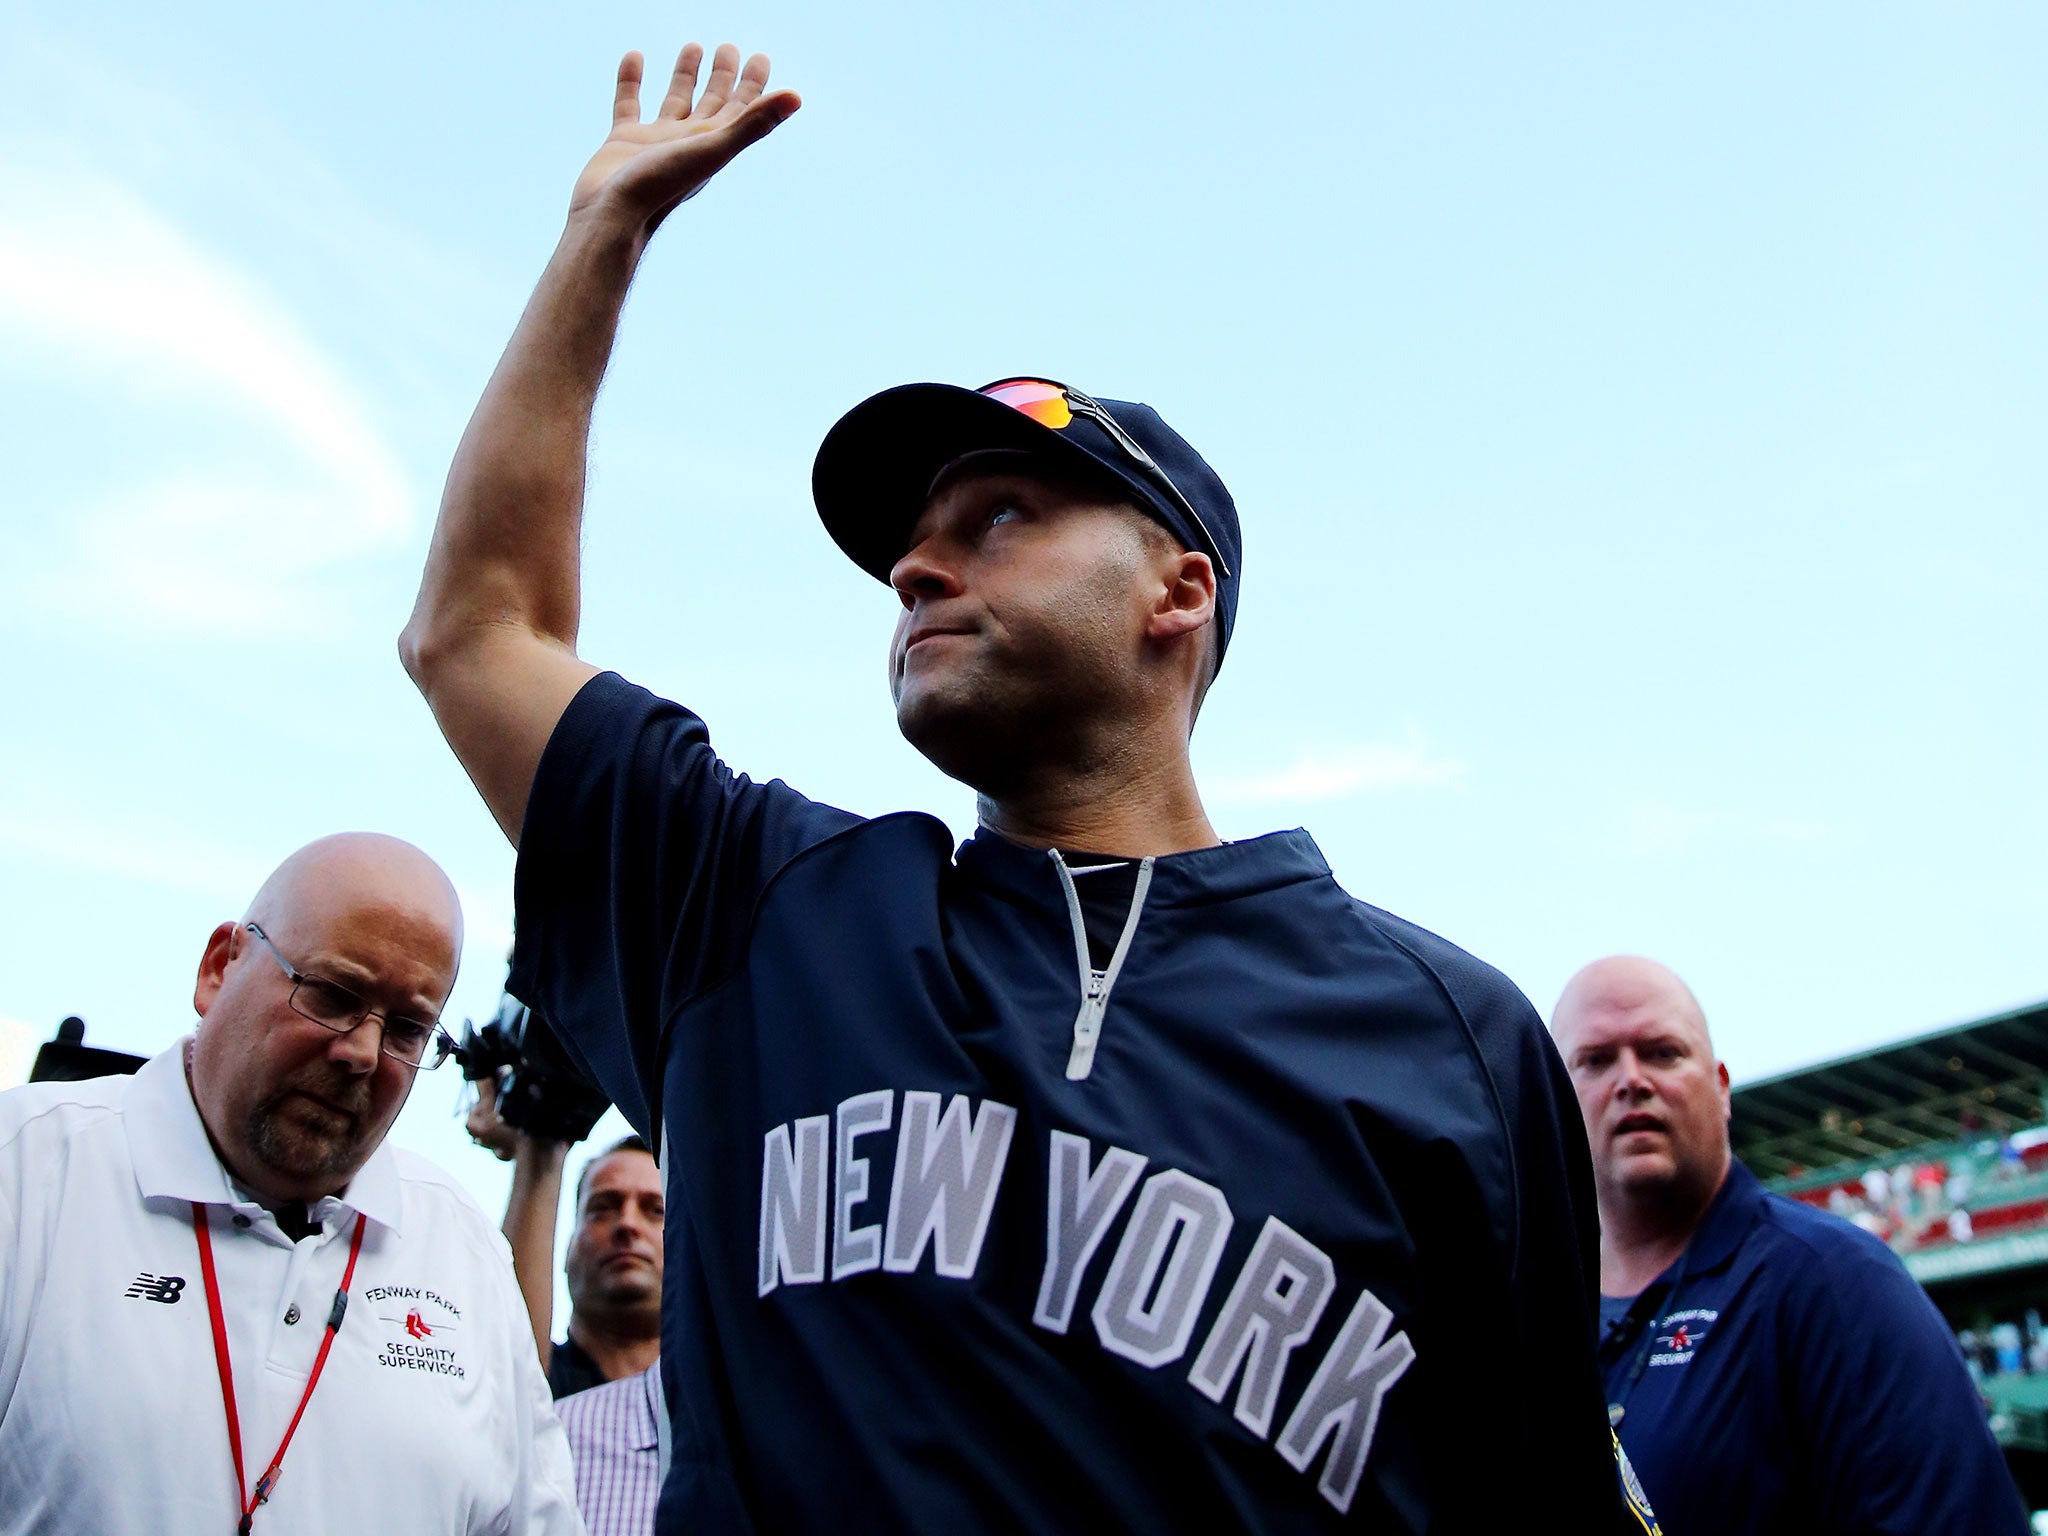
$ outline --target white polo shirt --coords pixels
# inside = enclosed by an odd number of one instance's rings
[[[442,1533],[581,1536],[567,1441],[554,1415],[504,1241],[470,1197],[428,1161],[382,1145],[343,1193],[311,1207],[323,1230],[293,1244],[266,1211],[234,1187],[212,1149],[187,1087],[182,1040],[130,1077],[38,1084],[0,1093],[0,1536],[232,1535],[240,1512],[190,1201],[206,1205],[239,1406],[245,1467],[252,1491],[301,1399],[346,1261],[358,1212],[367,1224],[345,1319],[269,1502],[254,1517],[259,1536],[437,1536]]]

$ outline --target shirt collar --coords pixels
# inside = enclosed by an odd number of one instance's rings
[[[1767,1195],[1753,1174],[1738,1160],[1731,1159],[1728,1174],[1691,1239],[1683,1261],[1687,1274],[1705,1274],[1726,1265],[1735,1255],[1763,1209]]]
[[[656,1417],[658,1395],[660,1391],[658,1362],[641,1375],[643,1390],[631,1395],[641,1411],[634,1424],[633,1449],[641,1451],[658,1450],[659,1432]]]
[[[184,1061],[191,1037],[186,1037],[144,1064],[135,1074],[123,1118],[138,1187],[143,1199],[166,1198],[210,1204],[245,1205],[214,1150],[190,1092]],[[396,1233],[401,1228],[403,1189],[392,1150],[382,1142],[335,1201]]]

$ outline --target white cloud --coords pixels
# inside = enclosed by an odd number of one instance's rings
[[[104,460],[77,465],[85,504],[42,509],[51,527],[78,530],[58,543],[57,570],[34,573],[36,596],[51,607],[159,627],[243,631],[319,616],[303,578],[327,565],[399,544],[412,530],[411,496],[403,471],[353,387],[296,318],[247,273],[207,251],[126,187],[89,173],[0,171],[0,335],[8,338],[6,370],[44,395],[53,375],[93,384],[91,440],[109,445]],[[179,436],[197,445],[173,463],[122,464],[123,411],[148,424],[170,419],[199,428]]]
[[[1212,797],[1220,803],[1317,803],[1344,799],[1363,793],[1433,787],[1461,781],[1466,768],[1460,760],[1435,756],[1419,728],[1410,726],[1403,740],[1397,743],[1359,744],[1307,749],[1287,767],[1223,780]]]
[[[1827,837],[1831,830],[1823,823],[1795,818],[1764,819],[1733,811],[1680,806],[1665,802],[1644,800],[1627,805],[1621,816],[1620,840],[1624,852],[1633,857],[1664,858],[1691,853],[1711,845],[1724,846],[1770,840],[1789,842],[1813,842]]]

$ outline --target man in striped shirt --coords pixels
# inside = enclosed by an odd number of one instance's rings
[[[591,1536],[652,1536],[660,1479],[658,1366],[557,1400],[554,1407],[568,1437],[574,1468],[577,1501]]]

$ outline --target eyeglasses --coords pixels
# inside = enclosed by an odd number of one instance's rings
[[[286,959],[257,923],[250,922],[244,926],[263,944],[293,984],[288,1004],[301,1016],[337,1034],[348,1034],[371,1018],[379,1019],[381,1053],[420,1070],[434,1070],[453,1054],[455,1043],[436,1021],[426,1021],[379,1012],[352,991],[333,982],[300,971]]]
[[[1201,516],[1170,476],[1100,403],[1085,394],[1052,380],[1017,376],[988,384],[975,391],[1013,408],[1050,429],[1063,430],[1077,415],[1095,423],[1185,511],[1206,545],[1205,552],[1215,560],[1222,578],[1232,574],[1220,547]]]

